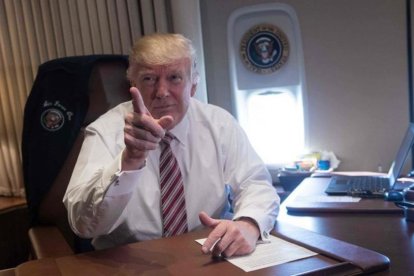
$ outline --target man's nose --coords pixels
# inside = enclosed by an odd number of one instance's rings
[[[163,98],[169,96],[168,84],[167,81],[160,79],[157,84],[156,89],[156,97],[159,98]]]

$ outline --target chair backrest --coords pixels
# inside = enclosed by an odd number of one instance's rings
[[[75,252],[86,251],[83,240],[76,237],[70,229],[67,219],[67,213],[62,201],[83,141],[83,129],[106,111],[120,103],[130,100],[129,85],[125,75],[128,64],[127,57],[122,55],[94,55],[63,58],[47,62],[40,66],[37,76],[25,107],[23,134],[22,140],[23,166],[26,194],[32,225],[42,224],[58,226]]]

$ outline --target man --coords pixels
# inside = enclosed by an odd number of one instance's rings
[[[271,184],[269,173],[250,145],[245,134],[230,114],[218,107],[202,103],[193,98],[198,81],[195,52],[190,41],[179,34],[154,34],[138,39],[131,52],[128,78],[132,86],[130,90],[132,101],[121,104],[103,115],[86,129],[86,136],[64,199],[72,229],[81,237],[92,237],[95,248],[100,249],[135,241],[152,239],[178,234],[205,226],[212,229],[202,248],[202,252],[227,256],[248,254],[254,250],[258,240],[265,241],[275,222],[279,204],[279,198]],[[227,202],[225,187],[227,183],[234,194],[233,207],[234,215],[233,220],[219,219]],[[171,149],[168,160],[175,160],[169,168],[174,171],[174,180],[168,180],[163,171],[167,149]],[[170,199],[164,189],[168,185],[173,186],[174,199]],[[168,204],[174,205],[174,215],[165,214]]]

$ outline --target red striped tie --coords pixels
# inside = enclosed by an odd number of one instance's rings
[[[172,236],[184,233],[188,231],[186,210],[185,208],[184,187],[181,172],[177,161],[171,150],[170,143],[174,138],[171,133],[167,133],[162,141],[162,150],[160,158],[160,174],[161,196],[161,204],[164,228],[163,235],[165,237]]]

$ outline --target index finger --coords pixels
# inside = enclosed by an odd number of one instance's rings
[[[227,230],[224,224],[223,223],[216,226],[210,233],[204,242],[202,246],[202,252],[206,254],[213,251],[216,245],[222,238],[226,233]]]
[[[132,87],[131,86],[130,91],[132,98],[133,110],[135,113],[142,114],[146,114],[150,115],[150,113],[146,107],[144,103],[143,99],[140,92],[139,91],[136,87]]]

